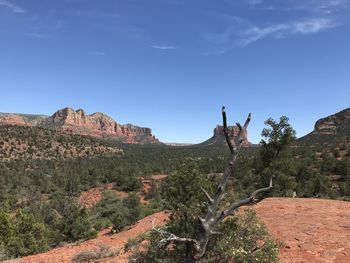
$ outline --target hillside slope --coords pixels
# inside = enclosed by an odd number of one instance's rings
[[[100,154],[113,153],[120,153],[123,151],[116,147],[111,146],[99,140],[90,137],[75,135],[65,134],[61,132],[46,129],[38,127],[11,125],[0,125],[0,163],[16,160],[24,161],[40,159],[64,159],[80,157],[85,158],[92,157]]]
[[[350,262],[350,202],[320,199],[278,198],[267,198],[254,207],[258,215],[267,226],[273,237],[285,245],[280,250],[280,256],[282,263],[346,263]],[[99,260],[98,262],[110,262],[127,263],[127,258],[122,249],[125,243],[129,238],[133,238],[142,233],[151,229],[151,221],[156,217],[155,224],[163,225],[168,215],[160,211],[143,219],[130,229],[114,235],[108,235],[108,230],[102,231],[95,240],[93,239],[74,246],[67,246],[55,249],[45,253],[26,257],[12,261],[7,261],[7,263],[41,263],[70,262],[73,256],[85,251],[95,251],[102,245],[108,246],[112,249],[121,249],[122,253],[118,256]]]
[[[310,146],[321,145],[326,145],[344,143],[350,143],[350,107],[339,112],[334,114],[318,120],[315,124],[314,130],[310,133],[298,139],[298,143],[302,145]]]
[[[110,229],[103,230],[99,233],[97,238],[86,241],[79,244],[60,247],[47,252],[14,260],[4,261],[7,263],[55,263],[72,262],[72,259],[83,252],[88,253],[96,253],[101,247],[108,248],[111,252],[120,251],[119,255],[110,259],[107,258],[99,260],[98,262],[105,262],[111,260],[110,262],[127,263],[127,255],[124,254],[123,247],[128,240],[136,237],[140,234],[148,231],[152,229],[152,220],[155,219],[155,226],[163,226],[168,217],[168,214],[164,212],[158,212],[140,220],[134,225],[131,228],[116,234],[110,235]],[[97,262],[96,260],[94,261],[79,261],[82,262]]]

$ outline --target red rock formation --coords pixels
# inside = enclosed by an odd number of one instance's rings
[[[318,120],[315,124],[315,128],[313,132],[313,133],[318,134],[336,134],[340,127],[345,126],[343,125],[350,122],[350,108],[346,109],[341,111],[337,113],[324,118]]]
[[[131,124],[122,125],[118,123],[110,117],[103,113],[99,112],[89,115],[86,114],[84,110],[80,109],[75,111],[69,107],[56,111],[51,117],[35,115],[9,114],[0,114],[0,124],[40,126],[46,128],[62,131],[66,133],[83,135],[87,135],[100,138],[107,138],[116,139],[126,143],[159,143],[159,140],[153,136],[150,128],[146,128],[135,126]]]
[[[0,124],[5,125],[20,125],[22,126],[27,125],[31,125],[25,121],[23,117],[18,115],[12,114],[4,114],[4,115],[0,117]]]
[[[339,112],[329,116],[320,119],[315,123],[315,127],[313,131],[306,135],[298,139],[296,145],[312,146],[319,145],[327,146],[334,145],[331,147],[342,144],[346,144],[350,145],[350,107]]]
[[[233,144],[235,145],[237,142],[237,140],[239,132],[239,128],[236,126],[228,126],[229,132],[229,137],[230,137]],[[224,136],[223,127],[224,126],[218,125],[214,129],[214,137],[222,137]],[[244,131],[243,136],[243,146],[247,146],[251,144],[248,140],[248,136],[247,131]]]
[[[159,143],[159,140],[154,137],[150,128],[146,128],[135,126],[130,124],[122,125],[118,123],[106,114],[99,112],[90,115],[86,115],[85,111],[81,109],[75,111],[70,108],[65,108],[58,111],[46,120],[44,126],[52,126],[65,132],[84,135],[89,135],[95,137],[105,137],[118,139],[126,143]]]

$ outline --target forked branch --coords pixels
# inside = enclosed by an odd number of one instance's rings
[[[172,242],[183,242],[191,244],[193,249],[192,262],[196,262],[203,257],[206,251],[207,245],[212,235],[219,233],[215,231],[215,227],[226,217],[233,214],[240,207],[246,205],[255,204],[259,201],[255,198],[260,193],[268,191],[272,188],[273,177],[271,177],[269,186],[255,190],[248,198],[243,199],[231,204],[224,210],[220,211],[220,205],[226,194],[225,190],[228,180],[232,173],[236,159],[243,144],[243,137],[248,127],[252,115],[249,113],[243,126],[238,123],[237,124],[239,131],[237,140],[233,145],[230,139],[226,116],[225,107],[222,107],[223,129],[226,141],[230,151],[230,155],[228,163],[214,194],[213,198],[204,188],[200,188],[208,200],[207,205],[206,213],[204,217],[198,217],[202,227],[198,234],[197,239],[186,238],[182,238],[175,235],[162,229],[157,229],[153,227],[153,229],[159,233],[164,237],[160,242],[161,244],[166,246]]]
[[[175,235],[174,234],[167,231],[163,228],[156,228],[155,225],[155,217],[152,221],[152,230],[157,232],[164,238],[160,240],[160,246],[166,246],[171,243],[174,242],[181,242],[186,243],[197,244],[197,240],[189,238],[182,238]]]

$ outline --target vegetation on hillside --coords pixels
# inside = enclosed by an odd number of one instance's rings
[[[37,253],[64,243],[94,237],[101,228],[113,226],[114,232],[157,209],[172,209],[168,189],[181,189],[181,183],[190,188],[193,174],[199,183],[208,178],[211,183],[205,186],[208,192],[221,173],[229,155],[226,147],[193,145],[185,147],[173,147],[162,145],[123,145],[112,142],[106,142],[81,136],[66,135],[40,128],[1,126],[0,134],[0,259],[9,258]],[[280,148],[277,142],[271,149],[274,131],[273,126],[278,127],[289,124],[286,119],[277,121],[270,120],[267,124],[270,129],[263,132],[264,140],[260,147],[244,148],[236,162],[233,179],[229,181],[230,189],[235,189],[227,197],[228,201],[247,196],[255,189],[265,186],[269,176],[273,173],[276,177],[273,191],[266,195],[281,196],[314,197],[350,200],[350,155],[349,144],[344,142],[320,147],[297,146]],[[140,191],[142,185],[141,178],[147,178],[153,174],[173,174],[178,176],[170,176],[168,180],[154,184],[146,196],[151,203],[147,206],[139,203],[138,196],[131,194],[128,200],[114,196],[107,192],[99,203],[88,210],[76,201],[81,192],[110,183],[119,191],[134,192]],[[188,201],[198,202],[203,196],[192,196]],[[188,230],[191,219],[182,225]],[[200,212],[203,206],[195,207],[194,213]],[[174,213],[173,220],[184,221]],[[279,154],[273,159],[276,149],[279,149]],[[91,154],[85,154],[87,148]],[[185,162],[187,168],[181,168]],[[180,176],[186,176],[177,181]]]
[[[114,154],[123,152],[119,148],[111,146],[101,140],[98,140],[87,136],[71,135],[38,127],[7,125],[0,125],[0,162],[2,164],[16,160],[23,162],[30,160],[48,160],[53,159],[57,160],[81,157],[82,158],[90,158],[99,155],[109,153]]]

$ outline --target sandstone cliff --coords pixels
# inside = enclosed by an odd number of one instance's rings
[[[11,125],[30,126],[38,126],[41,122],[47,118],[47,116],[43,115],[22,114],[3,113],[0,113],[0,125]]]
[[[350,143],[350,107],[339,112],[334,114],[318,120],[315,124],[314,130],[310,133],[305,136],[297,140],[299,144],[315,145],[320,144],[331,144],[346,143]]]
[[[350,121],[350,108],[341,111],[337,113],[324,118],[320,119],[315,123],[315,127],[313,133],[316,134],[330,134],[332,135],[341,134],[348,128]]]
[[[122,125],[118,123],[106,114],[99,112],[87,115],[83,109],[74,110],[68,107],[57,111],[51,116],[18,114],[0,113],[0,125],[4,125],[8,124],[13,125],[37,126],[60,131],[71,134],[87,135],[99,138],[108,138],[117,140],[126,143],[159,143],[159,140],[153,136],[150,128],[139,127],[131,124]]]

